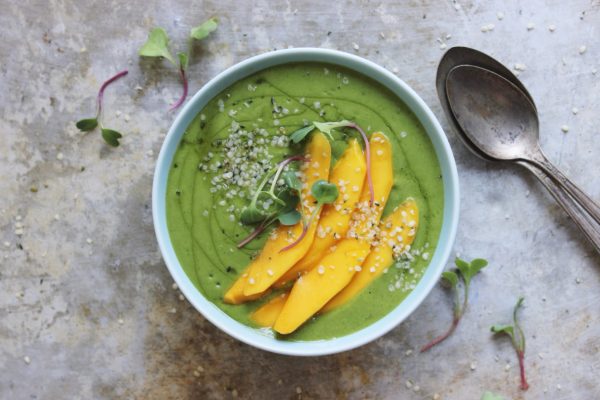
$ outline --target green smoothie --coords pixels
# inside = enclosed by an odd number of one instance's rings
[[[286,156],[302,152],[302,146],[290,143],[289,135],[309,122],[349,120],[356,122],[369,134],[376,131],[384,132],[392,141],[394,158],[394,186],[384,213],[384,217],[409,196],[418,203],[420,219],[416,237],[407,258],[390,265],[387,271],[344,306],[311,319],[290,336],[276,336],[282,340],[321,340],[346,335],[369,325],[386,315],[407,297],[422,276],[436,247],[443,219],[443,186],[440,167],[431,142],[420,123],[404,103],[383,86],[355,72],[333,65],[313,63],[297,63],[269,68],[237,82],[212,99],[186,130],[170,169],[167,191],[167,219],[170,238],[178,258],[187,275],[202,294],[224,312],[241,323],[251,326],[250,314],[278,292],[275,291],[263,299],[239,305],[227,305],[221,300],[224,294],[260,250],[268,236],[268,231],[241,249],[235,246],[253,229],[238,222],[240,212],[249,202],[257,183],[266,172]],[[351,131],[340,130],[332,143],[333,161],[342,154]],[[265,334],[274,335],[270,330],[263,329]]]

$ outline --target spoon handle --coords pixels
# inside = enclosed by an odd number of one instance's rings
[[[577,225],[592,244],[598,253],[600,253],[600,227],[588,218],[584,211],[580,209],[574,199],[561,189],[553,179],[545,173],[545,171],[530,163],[520,161],[519,164],[533,173]]]
[[[600,206],[596,203],[582,190],[549,161],[541,150],[529,160],[543,170],[555,180],[563,189],[567,191],[580,206],[587,211],[592,218],[600,225]]]

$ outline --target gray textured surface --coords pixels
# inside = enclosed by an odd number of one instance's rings
[[[229,339],[178,297],[155,243],[150,208],[151,182],[155,158],[173,115],[166,111],[168,103],[178,95],[180,87],[174,70],[139,61],[136,53],[152,25],[164,26],[181,44],[190,26],[214,14],[222,19],[217,34],[199,47],[189,72],[192,92],[221,70],[249,56],[275,48],[314,46],[355,52],[396,72],[424,98],[447,129],[434,90],[435,69],[442,52],[437,37],[450,46],[461,44],[483,49],[511,66],[518,62],[527,65],[521,76],[535,98],[541,113],[542,143],[549,156],[596,199],[600,199],[600,96],[600,34],[600,4],[597,0],[528,2],[478,1],[420,1],[400,2],[338,1],[323,5],[314,0],[278,2],[254,1],[157,2],[23,1],[0,0],[0,194],[0,397],[7,399],[44,398],[182,398],[429,399],[437,393],[444,399],[478,399],[483,390],[492,390],[514,399],[600,399],[600,259],[537,182],[520,170],[489,165],[469,155],[451,132],[447,132],[457,160],[462,187],[461,221],[455,248],[462,256],[489,258],[491,265],[474,283],[471,308],[454,338],[423,356],[414,350],[449,323],[449,298],[439,287],[405,323],[378,341],[351,352],[323,358],[296,359],[265,353]],[[525,294],[527,306],[522,314],[528,341],[529,392],[520,393],[514,354],[506,340],[492,340],[488,327],[507,318],[518,294]],[[97,133],[83,136],[74,128],[74,121],[90,113],[99,82],[126,66],[131,74],[108,90],[106,100],[106,123],[126,133],[121,148],[107,149]],[[481,26],[495,24],[493,31],[482,33]],[[565,123],[571,128],[566,135],[559,128]]]

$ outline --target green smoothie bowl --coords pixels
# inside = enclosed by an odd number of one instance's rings
[[[170,273],[184,295],[203,316],[232,337],[261,349],[286,355],[311,356],[330,354],[352,349],[376,339],[401,323],[424,299],[437,282],[452,250],[458,221],[459,199],[458,177],[452,152],[441,126],[427,105],[409,86],[382,67],[352,54],[326,49],[298,48],[271,52],[253,57],[229,68],[207,83],[185,106],[172,125],[160,151],[154,177],[152,199],[154,226],[161,251]]]

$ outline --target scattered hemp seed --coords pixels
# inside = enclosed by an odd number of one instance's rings
[[[583,54],[587,51],[587,47],[585,45],[581,45],[583,46],[580,46],[578,50],[579,54]]]
[[[495,25],[491,23],[489,24],[483,25],[481,28],[481,32],[485,33],[494,30],[495,26]]]
[[[562,132],[565,133],[569,132],[569,126],[567,125],[562,125],[561,128]]]
[[[556,26],[552,24],[548,26],[548,30],[551,32],[554,32],[556,30]]]
[[[534,29],[535,28],[535,24],[531,22],[529,23],[528,23],[526,27],[527,31],[530,31]]]
[[[24,358],[23,359],[26,364],[30,364],[31,362],[30,357],[28,356],[24,356]]]
[[[353,43],[353,45],[352,45],[354,50],[357,51],[360,49],[359,45],[357,43]]]
[[[579,111],[578,108],[574,107],[573,106],[572,110],[571,110],[574,115],[577,115]]]
[[[504,13],[502,12],[498,12],[496,16],[497,16],[497,19],[501,21],[502,20],[504,19]]]
[[[517,71],[525,71],[526,69],[526,65],[521,63],[516,63],[513,68]]]
[[[175,283],[172,284],[172,289],[175,290],[177,290],[178,289],[178,285]]]
[[[63,160],[64,156],[62,152],[58,152],[56,156],[57,160]]]

